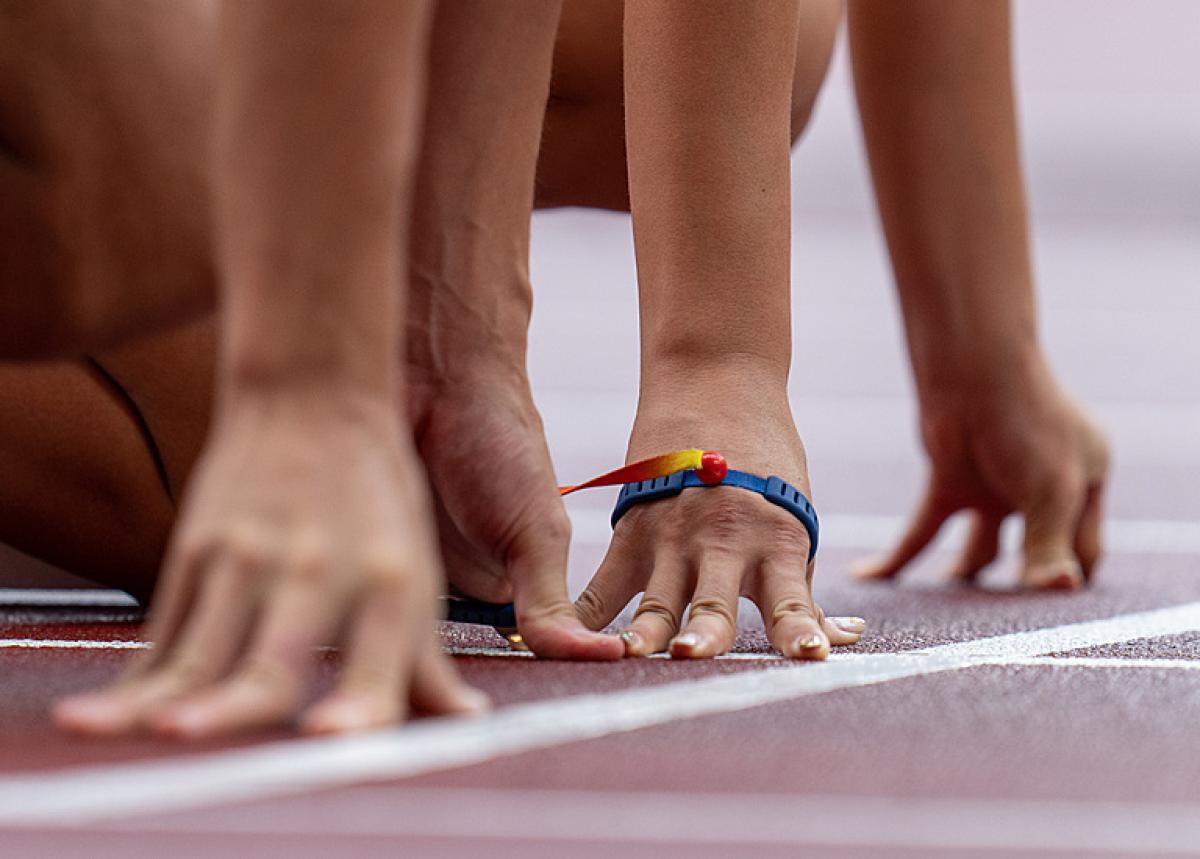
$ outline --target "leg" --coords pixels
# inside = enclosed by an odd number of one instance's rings
[[[22,368],[0,366],[0,456],[3,478],[0,482],[0,541],[96,581],[126,589],[143,600],[151,591],[174,512],[134,413],[99,370],[88,364],[57,364]]]
[[[148,0],[16,0],[0,9],[0,322],[0,359],[73,355],[188,317],[211,303],[206,166],[208,110],[215,17],[208,1],[164,4]]]

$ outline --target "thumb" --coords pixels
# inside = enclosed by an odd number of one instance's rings
[[[507,562],[514,593],[514,605],[518,628],[526,644],[540,657],[585,660],[616,660],[624,656],[624,645],[618,638],[592,631],[580,620],[568,596],[566,576],[571,524],[563,511],[527,527],[516,536],[510,545]]]

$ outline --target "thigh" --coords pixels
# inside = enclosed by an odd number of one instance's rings
[[[214,336],[211,321],[205,320],[155,337],[142,339],[84,362],[19,366],[0,364],[0,541],[86,578],[147,597],[153,588],[184,484],[198,457],[210,420]]]
[[[566,0],[557,38],[550,98],[547,108],[537,179],[537,206],[544,207],[574,205],[628,211],[628,183],[625,160],[622,35],[624,0]],[[793,78],[792,131],[796,140],[806,127],[829,64],[843,10],[843,0],[807,0],[802,6],[796,65]]]
[[[150,593],[174,511],[134,414],[99,371],[85,363],[0,366],[0,541],[93,581],[125,589],[142,598]]]

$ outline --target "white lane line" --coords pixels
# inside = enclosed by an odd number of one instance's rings
[[[1025,657],[997,660],[992,664],[1037,667],[1112,669],[1172,670],[1181,670],[1185,671],[1200,670],[1200,660],[1195,660],[1172,658],[1141,658],[1093,657],[1047,656],[1045,657]]]
[[[122,591],[107,589],[52,588],[40,589],[14,588],[0,588],[0,607],[120,607],[136,608],[140,605],[133,597]]]
[[[554,790],[463,789],[390,787],[351,790],[319,806],[310,803],[299,816],[288,806],[223,809],[213,814],[201,812],[162,821],[133,821],[104,825],[104,830],[247,835],[352,835],[386,837],[440,836],[565,842],[634,843],[701,845],[857,846],[924,849],[1083,850],[1124,854],[1194,854],[1200,839],[1200,804],[1181,804],[823,796],[737,793],[719,794]],[[381,802],[387,803],[387,815],[378,813]]]
[[[1105,550],[1113,554],[1200,554],[1200,521],[1172,520],[1116,520],[1105,521]],[[828,514],[821,517],[821,545],[827,548],[870,550],[890,549],[906,527],[905,517],[882,515]],[[611,535],[608,511],[591,508],[571,510],[575,541],[589,545],[607,545]],[[958,547],[966,535],[967,523],[961,516],[947,523],[931,549]],[[1020,523],[1010,518],[1002,532],[1002,541],[1006,551],[1013,551],[1021,545]]]
[[[12,825],[66,825],[292,794],[364,781],[397,779],[702,716],[731,713],[820,693],[987,665],[1007,657],[1038,656],[1079,647],[1118,643],[1134,638],[1162,636],[1200,629],[1200,602],[1179,606],[895,654],[864,655],[859,659],[790,666],[768,671],[748,671],[601,694],[590,694],[511,706],[479,719],[431,719],[408,726],[359,736],[291,740],[209,754],[0,778],[0,822]]]
[[[133,640],[116,640],[102,641],[80,640],[40,639],[26,639],[0,639],[0,649],[54,649],[77,650],[120,650],[147,649],[151,646],[148,642]]]

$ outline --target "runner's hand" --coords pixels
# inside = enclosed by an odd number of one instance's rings
[[[971,581],[998,556],[1000,525],[1009,514],[1020,513],[1025,523],[1021,585],[1034,589],[1077,588],[1086,583],[1100,558],[1104,489],[1109,463],[1108,442],[1090,418],[1062,392],[1048,372],[1041,368],[1030,380],[1012,382],[998,390],[935,393],[924,398],[921,418],[924,443],[932,466],[925,493],[905,533],[887,556],[858,563],[854,574],[865,579],[888,579],[897,575],[932,541],[946,520],[958,511],[971,511],[971,525],[967,541],[950,573],[956,580]]]
[[[665,650],[679,658],[705,658],[725,653],[734,645],[739,596],[747,596],[760,608],[770,643],[788,658],[824,659],[830,646],[857,643],[865,624],[858,618],[828,619],[812,597],[814,563],[808,562],[809,536],[799,520],[760,496],[734,486],[685,490],[679,496],[632,507],[618,523],[605,559],[575,607],[591,628],[601,628],[612,622],[634,595],[644,592],[633,621],[623,634],[627,655],[642,656]],[[784,478],[811,498],[804,449],[785,404],[776,410],[775,418],[760,413],[750,426],[709,414],[691,418],[665,404],[636,422],[627,459],[632,461],[677,449],[696,447],[722,452],[731,468]]]
[[[191,739],[286,723],[303,709],[301,727],[310,732],[354,731],[401,721],[411,709],[443,714],[476,711],[487,705],[482,696],[462,684],[435,637],[435,607],[441,579],[421,470],[393,408],[347,401],[327,392],[317,397],[253,397],[244,399],[219,422],[190,487],[151,612],[149,635],[155,646],[122,681],[105,690],[60,702],[54,712],[59,725],[84,733],[110,735],[150,729]],[[337,687],[314,705],[302,708],[316,647],[344,642],[345,653]]]
[[[624,649],[617,639],[588,630],[575,614],[567,594],[567,562],[571,528],[558,490],[540,419],[524,378],[506,377],[445,385],[417,412],[418,444],[437,498],[439,531],[450,584],[462,595],[491,602],[515,602],[519,630],[526,644],[538,655],[557,658],[606,660],[621,658]]]

